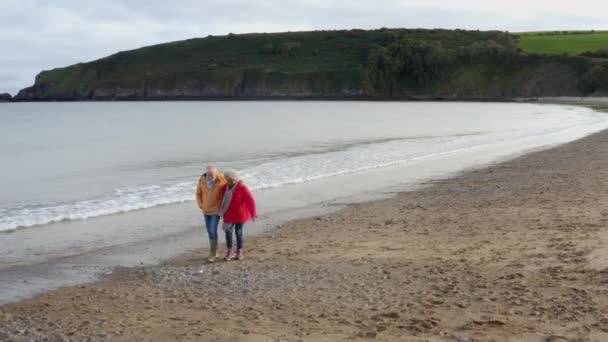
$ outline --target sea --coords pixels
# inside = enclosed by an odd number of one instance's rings
[[[268,232],[290,219],[316,215],[334,210],[354,202],[386,197],[393,193],[419,187],[432,180],[580,138],[608,127],[608,115],[580,106],[520,103],[314,101],[186,101],[182,102],[114,102],[0,103],[0,302],[16,300],[53,288],[90,281],[118,266],[153,264],[207,245],[201,214],[194,201],[196,183],[207,165],[235,169],[257,197],[261,220],[246,228],[246,236]]]

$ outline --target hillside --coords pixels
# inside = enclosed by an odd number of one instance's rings
[[[437,98],[464,99],[490,99],[526,96],[578,96],[608,93],[608,65],[600,59],[582,56],[535,54],[522,51],[518,37],[504,32],[490,31],[381,29],[377,30],[322,31],[212,36],[163,44],[122,52],[94,61],[41,72],[36,78],[34,85],[19,92],[14,100],[104,100],[127,99],[152,100],[156,99],[337,98],[420,99]]]

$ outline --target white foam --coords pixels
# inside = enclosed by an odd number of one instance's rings
[[[530,149],[567,142],[604,129],[608,128],[608,121],[606,115],[593,112],[584,108],[577,108],[565,122],[545,126],[541,122],[537,128],[468,135],[392,140],[350,146],[343,150],[335,150],[322,153],[317,152],[275,159],[240,170],[244,180],[252,189],[256,190],[306,182],[406,163],[425,158],[440,158],[445,155],[476,148],[517,143],[524,149]],[[170,185],[154,185],[116,189],[106,196],[72,203],[30,206],[0,209],[0,232],[70,220],[79,220],[149,208],[162,205],[179,203],[193,200],[196,181],[190,179]]]

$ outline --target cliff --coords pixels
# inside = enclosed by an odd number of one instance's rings
[[[213,36],[163,44],[122,52],[94,61],[41,72],[36,78],[34,85],[20,91],[14,101],[74,100],[113,100],[288,98],[337,98],[422,99],[429,98],[474,99],[544,96],[582,96],[605,92],[608,87],[608,65],[580,56],[555,56],[526,54],[519,49],[516,36],[504,32],[490,31],[381,29],[377,30],[322,31]]]
[[[10,94],[6,93],[0,93],[0,102],[8,102],[12,100],[12,96]]]

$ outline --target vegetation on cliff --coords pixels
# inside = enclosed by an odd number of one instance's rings
[[[318,98],[502,98],[521,96],[555,96],[600,94],[608,91],[608,63],[600,58],[578,55],[554,55],[529,53],[520,48],[519,36],[497,31],[380,29],[363,30],[299,32],[213,36],[163,44],[122,52],[95,61],[42,72],[37,77],[34,86],[24,89],[16,96],[17,100],[141,99],[218,98],[283,98],[287,97]]]

